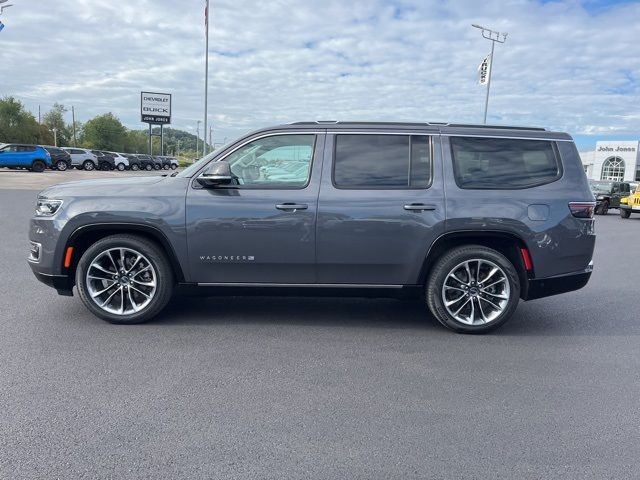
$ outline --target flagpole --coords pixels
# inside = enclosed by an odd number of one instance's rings
[[[205,43],[205,86],[204,109],[204,126],[205,138],[203,144],[203,156],[205,156],[207,148],[206,147],[207,118],[208,116],[208,75],[209,71],[208,67],[209,59],[209,0],[206,0],[205,15],[205,34],[206,38]]]
[[[492,73],[493,68],[495,43],[505,43],[508,33],[501,33],[476,24],[472,24],[472,27],[480,29],[483,37],[484,38],[491,41],[492,43],[489,65],[487,84],[483,122],[486,126],[487,121],[487,117],[489,97]]]
[[[488,77],[486,93],[484,113],[484,118],[483,122],[486,126],[487,121],[487,117],[489,97],[490,91],[492,71],[493,70],[494,54],[495,41],[492,41],[492,46],[491,50]]]

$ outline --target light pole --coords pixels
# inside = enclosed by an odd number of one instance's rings
[[[205,75],[204,108],[204,125],[203,157],[206,156],[207,150],[207,144],[206,140],[207,136],[208,108],[208,87],[209,65],[209,0],[206,0],[205,11]]]
[[[58,129],[54,127],[52,130],[54,134],[54,146],[58,147],[57,142],[57,131]]]
[[[483,37],[484,38],[491,41],[491,51],[488,72],[488,76],[486,93],[484,115],[484,124],[487,124],[487,117],[488,105],[492,72],[493,68],[494,52],[495,43],[505,43],[508,33],[501,33],[476,24],[472,24],[472,27],[480,29]]]
[[[10,7],[14,5],[12,4],[8,4],[10,5],[4,5],[0,7],[0,15],[2,15],[5,9]],[[9,0],[0,0],[0,4],[5,3]]]

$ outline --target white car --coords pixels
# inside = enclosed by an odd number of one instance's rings
[[[120,171],[128,170],[130,165],[129,162],[128,158],[125,157],[124,154],[113,152],[106,152],[114,156],[115,166],[116,169]]]
[[[95,170],[99,166],[99,162],[97,156],[87,149],[78,148],[72,147],[61,147],[70,154],[72,166],[78,169],[81,169],[89,171]]]

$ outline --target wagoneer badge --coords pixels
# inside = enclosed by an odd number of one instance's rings
[[[200,255],[200,261],[205,262],[250,262],[255,260],[255,257],[251,255]]]

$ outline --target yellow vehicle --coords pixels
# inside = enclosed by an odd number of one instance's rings
[[[620,199],[620,203],[619,208],[621,218],[626,219],[630,217],[631,213],[640,213],[640,185],[638,185],[635,190],[630,196]]]

